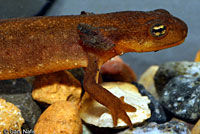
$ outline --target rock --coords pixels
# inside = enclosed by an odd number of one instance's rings
[[[5,134],[7,134],[9,132],[15,132],[13,131],[20,133],[21,133],[21,127],[24,122],[24,120],[21,114],[21,113],[20,109],[15,106],[14,104],[7,102],[3,99],[0,98],[0,133]]]
[[[111,82],[115,81],[118,82],[116,81],[123,82],[128,82],[130,83],[137,80],[136,75],[132,69],[127,65],[129,64],[124,63],[124,61],[118,56],[115,57],[111,59],[112,60],[106,62],[106,63],[102,65],[101,70],[101,74],[104,82]]]
[[[200,118],[198,121],[192,129],[191,133],[194,134],[199,134],[200,132]]]
[[[39,117],[41,113],[41,111],[39,107],[33,100],[31,96],[31,87],[29,83],[23,79],[18,79],[16,80],[8,80],[0,81],[0,98],[2,98],[9,102],[13,103],[14,104],[21,110],[22,116],[23,116],[25,120],[25,125],[24,123],[23,127],[28,129],[33,128],[35,123]]]
[[[83,81],[84,77],[84,69],[82,68],[74,68],[76,69],[66,70],[68,71],[78,80],[81,82]]]
[[[34,88],[32,92],[32,97],[37,101],[46,103],[51,104],[57,101],[64,100],[70,101],[76,103],[77,105],[80,100],[80,98],[82,90],[80,82],[76,79],[73,76],[70,72],[66,71],[62,71],[53,73],[49,74],[45,74],[41,75],[35,77],[34,86]]]
[[[166,84],[167,84],[169,80],[177,76],[184,75],[190,75],[194,77],[200,76],[200,62],[191,62],[184,61],[180,62],[168,62],[161,65],[160,66],[156,74],[155,73],[154,81],[155,79],[155,84],[158,94],[162,92],[162,90]]]
[[[174,117],[170,119],[172,120],[170,121],[176,121],[184,123],[189,130],[191,131],[194,126],[194,124],[190,123],[187,122],[180,119],[178,119]]]
[[[148,91],[156,98],[158,98],[158,96],[154,83],[154,77],[159,67],[160,66],[154,65],[150,67],[141,75],[141,76],[138,82],[139,83],[143,85],[147,91]]]
[[[31,76],[23,78],[30,84],[33,85],[34,79],[35,81],[35,76]]]
[[[82,132],[82,125],[81,120],[79,116],[78,110],[76,105],[70,102],[64,101],[57,101],[48,107],[42,114],[38,120],[35,126],[34,130],[36,134],[81,134]]]
[[[14,104],[20,109],[25,120],[25,124],[23,126],[24,128],[28,128],[32,129],[34,126],[41,113],[41,109],[39,107],[33,100],[30,93],[25,93],[27,94],[17,94],[7,95],[9,94],[5,95],[0,95],[0,97],[4,98],[5,100]]]
[[[196,53],[195,62],[200,62],[200,50]]]
[[[88,128],[83,124],[82,128],[83,130],[83,134],[92,134]]]
[[[195,121],[200,118],[200,77],[195,77],[188,75],[184,75],[182,76],[178,76],[172,79],[168,82],[160,96],[160,100],[163,105],[166,109],[172,113],[177,117],[190,122]]]
[[[151,117],[146,121],[151,122],[163,123],[167,121],[167,117],[163,108],[159,101],[156,99],[155,99],[153,95],[145,89],[143,85],[135,83],[132,83],[140,90],[138,91],[142,94],[140,95],[147,96],[148,96],[149,100],[150,98],[151,103],[149,104],[148,105],[151,111]]]
[[[14,80],[1,80],[0,83],[0,95],[3,94],[11,94],[26,93],[31,93],[32,89],[31,85],[24,79],[16,79]]]
[[[137,127],[136,129],[132,130],[127,130],[123,132],[118,133],[121,134],[191,134],[190,130],[188,129],[184,123],[176,121],[172,121],[162,124],[153,123],[153,122],[141,127]]]
[[[141,96],[141,94],[139,93],[137,88],[133,85],[129,83],[121,82],[106,82],[108,83],[103,83],[102,86],[118,97],[124,96],[125,100],[125,102],[133,106],[137,109],[136,112],[127,112],[128,115],[132,122],[132,124],[136,124],[141,123],[147,119],[151,116],[150,110],[148,107],[149,102],[150,104],[150,100],[145,96]],[[106,127],[113,128],[113,121],[111,116],[107,108],[102,105],[89,97],[90,96],[86,93],[83,97],[81,104],[80,113],[81,118],[87,123],[90,124],[100,127]],[[118,119],[118,122],[116,127],[126,127],[127,125],[120,119]]]

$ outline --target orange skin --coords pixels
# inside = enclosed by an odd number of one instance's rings
[[[126,122],[130,127],[132,126],[131,122],[126,113],[126,111],[135,111],[135,108],[123,102],[123,97],[119,99],[97,84],[98,82],[97,77],[101,65],[113,57],[128,52],[141,52],[156,51],[181,44],[184,40],[187,34],[187,25],[179,19],[173,16],[165,10],[161,9],[147,12],[135,11],[130,11],[102,14],[89,14],[81,15],[46,17],[21,18],[0,20],[0,80],[12,79],[54,72],[62,70],[84,67],[87,67],[85,71],[84,85],[84,89],[96,100],[107,107],[112,114],[114,126],[117,124],[117,119],[120,118]],[[86,24],[94,28],[98,28],[98,31],[101,37],[105,37],[106,41],[103,45],[110,44],[115,44],[113,46],[101,49],[95,47],[93,48],[88,47],[84,40],[80,38],[82,33],[76,28],[80,24]],[[166,26],[166,34],[161,37],[156,37],[152,35],[151,27],[158,23]]]

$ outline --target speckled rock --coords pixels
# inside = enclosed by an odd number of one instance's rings
[[[160,95],[160,100],[163,105],[165,108],[176,116],[186,121],[195,121],[200,118],[200,77],[195,77],[188,75],[184,75],[182,76],[178,76],[170,80],[165,87]]]
[[[35,123],[39,117],[41,113],[41,111],[39,107],[33,99],[32,100],[31,93],[31,86],[26,80],[22,79],[19,79],[15,80],[8,80],[0,81],[0,98],[2,98],[9,102],[13,103],[14,104],[20,109],[25,120],[25,125],[24,123],[23,127],[28,129],[33,128]]]
[[[155,99],[153,95],[145,89],[143,85],[137,83],[133,83],[138,89],[140,93],[144,96],[148,96],[148,98],[152,101],[150,102],[152,103],[148,104],[151,111],[151,117],[146,121],[151,122],[163,123],[167,121],[167,117],[163,108],[159,101],[156,99]]]
[[[156,74],[154,78],[155,82],[155,85],[158,93],[162,92],[162,90],[166,84],[167,84],[169,80],[177,76],[184,75],[189,75],[196,76],[194,77],[200,76],[200,62],[191,62],[183,61],[181,62],[168,62],[161,65],[160,65],[159,69]]]
[[[16,132],[20,133],[22,124],[24,123],[24,120],[21,114],[21,113],[20,109],[15,106],[14,104],[7,102],[3,99],[0,98],[0,134],[8,134],[8,132],[16,131]]]
[[[191,134],[190,130],[187,127],[184,123],[176,121],[171,121],[163,124],[151,123],[150,123],[147,125],[141,127],[137,127],[137,128],[133,130],[129,130],[122,132],[118,133],[121,134]]]

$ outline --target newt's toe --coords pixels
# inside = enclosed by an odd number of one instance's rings
[[[136,112],[136,108],[126,103],[123,104],[123,110],[124,108],[126,112]]]
[[[117,126],[117,122],[118,118],[116,113],[114,109],[112,110],[110,110],[111,116],[112,114],[113,123],[114,127]]]
[[[123,109],[127,112],[136,112],[136,108],[124,102],[124,96],[122,96],[118,99],[120,99],[123,105],[122,104]]]
[[[131,129],[132,127],[132,123],[126,112],[122,109],[118,108],[120,109],[114,110],[115,109],[111,110],[112,120],[113,118],[113,124],[115,128],[117,125],[118,118],[122,119]]]
[[[112,116],[113,121],[113,125],[116,126],[117,124],[118,118],[122,119],[131,129],[132,127],[132,123],[129,117],[126,112],[135,112],[136,110],[136,108],[124,102],[124,96],[123,96],[119,98],[118,104],[116,104],[114,105],[118,107],[116,107],[110,108],[110,112]]]
[[[132,130],[132,123],[130,119],[125,111],[122,111],[121,115],[120,113],[120,117]]]

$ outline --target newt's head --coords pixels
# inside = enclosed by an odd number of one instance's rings
[[[167,48],[175,46],[180,44],[183,42],[187,35],[187,31],[188,29],[186,24],[181,20],[173,16],[167,11],[162,9],[152,11],[148,12],[125,12],[117,13],[115,17],[118,19],[113,19],[113,21],[118,30],[117,30],[108,36],[113,39],[116,43],[116,49],[120,52],[126,52],[130,51],[141,52],[156,51]]]

